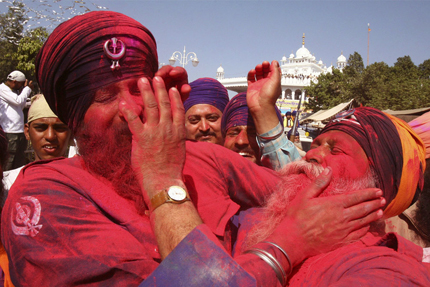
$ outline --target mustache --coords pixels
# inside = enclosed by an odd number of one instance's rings
[[[307,162],[307,161],[302,159],[298,161],[295,161],[287,165],[281,170],[280,169],[279,174],[282,176],[286,176],[294,174],[305,174],[309,179],[313,180],[321,174],[324,169],[322,165],[314,163]]]
[[[211,136],[216,137],[216,136],[215,132],[211,131],[206,131],[208,132],[198,132],[195,137],[196,139],[196,140],[204,136]]]

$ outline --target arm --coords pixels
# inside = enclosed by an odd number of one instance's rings
[[[267,132],[257,136],[257,141],[260,147],[263,165],[274,170],[279,170],[289,163],[296,160],[301,158],[300,154],[296,147],[292,142],[288,140],[287,136],[283,132],[283,128],[279,121],[276,127]],[[280,136],[271,140],[263,139],[273,137],[280,134]]]
[[[14,92],[8,87],[7,87],[3,89],[2,90],[0,94],[1,98],[10,105],[17,106],[24,108],[27,99],[31,92],[31,91],[30,87],[26,86],[19,95]]]
[[[263,165],[274,170],[278,170],[290,162],[300,158],[300,156],[295,146],[289,140],[284,133],[284,128],[280,123],[276,113],[276,101],[281,93],[281,73],[278,62],[274,60],[271,64],[266,61],[258,65],[253,70],[249,71],[248,76],[247,104],[255,123],[257,132],[257,140],[260,146]]]
[[[182,176],[182,172],[185,159],[185,114],[178,89],[174,87],[167,90],[164,81],[159,75],[153,78],[153,90],[147,78],[140,78],[138,84],[143,99],[144,111],[143,120],[135,112],[130,103],[120,102],[120,110],[123,114],[133,135],[132,146],[132,163],[141,184],[144,199],[148,207],[151,207],[150,201],[152,197],[173,185],[178,185],[185,188]],[[162,258],[166,257],[186,235],[202,222],[192,203],[188,201],[180,204],[163,204],[151,213],[151,220]]]

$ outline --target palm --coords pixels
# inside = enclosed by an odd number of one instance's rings
[[[273,61],[271,66],[268,62],[265,62],[261,65],[257,65],[255,69],[250,71],[248,74],[248,81],[247,102],[248,106],[251,111],[255,111],[263,108],[269,106],[274,106],[278,97],[281,93],[279,69],[275,63],[277,62]]]

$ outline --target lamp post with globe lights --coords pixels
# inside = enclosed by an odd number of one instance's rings
[[[180,65],[184,68],[186,64],[187,65],[189,60],[191,60],[193,66],[195,67],[197,66],[199,62],[196,54],[193,52],[186,53],[186,49],[184,45],[184,49],[183,53],[176,51],[174,52],[169,60],[170,65],[174,65],[176,61],[177,60],[178,60]]]

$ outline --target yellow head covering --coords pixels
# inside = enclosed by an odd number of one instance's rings
[[[33,96],[31,100],[31,105],[28,112],[28,123],[30,123],[35,120],[42,118],[57,118],[57,116],[53,113],[43,95],[42,94],[38,94],[34,96]]]

